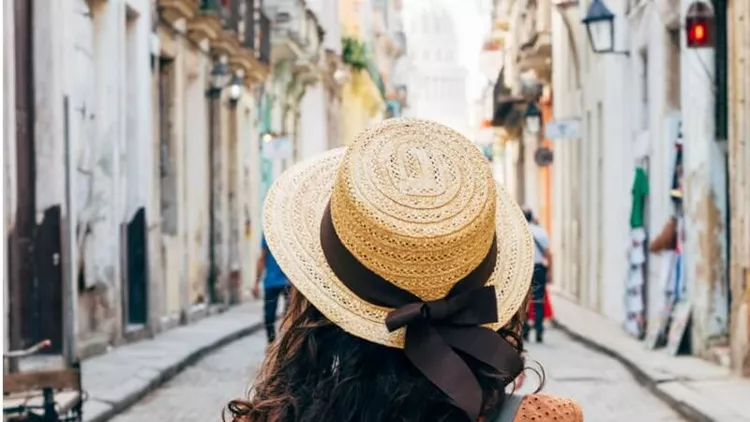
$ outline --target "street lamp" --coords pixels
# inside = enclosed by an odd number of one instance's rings
[[[231,82],[228,88],[228,93],[230,104],[233,108],[236,107],[241,95],[242,91],[242,79],[236,73],[232,78]]]
[[[218,97],[222,90],[227,84],[229,82],[230,76],[227,65],[223,59],[219,59],[214,65],[211,71],[210,76],[210,82],[209,95],[212,96]]]
[[[528,132],[533,135],[539,134],[541,130],[541,126],[542,114],[541,112],[534,102],[530,102],[528,106],[524,115],[525,123],[525,127]]]
[[[598,54],[606,54],[608,53],[628,55],[628,52],[621,52],[615,51],[614,32],[614,20],[615,16],[603,2],[603,0],[593,0],[590,5],[582,23],[586,25],[589,41],[594,52]]]

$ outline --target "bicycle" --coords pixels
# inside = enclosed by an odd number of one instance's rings
[[[82,406],[85,399],[82,389],[80,365],[76,362],[72,367],[54,370],[42,370],[16,371],[4,373],[3,380],[4,395],[3,400],[3,416],[5,422],[82,422]],[[26,349],[14,351],[4,352],[3,357],[6,363],[6,368],[17,366],[12,364],[21,359],[34,355],[51,346],[51,342],[46,339]]]

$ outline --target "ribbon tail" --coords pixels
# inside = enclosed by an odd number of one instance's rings
[[[455,403],[460,408],[466,413],[471,421],[476,421],[481,414],[483,402],[483,392],[474,374],[464,361],[442,337],[440,333],[426,321],[414,321],[406,328],[406,339],[404,352],[409,359],[423,374]]]
[[[510,382],[522,372],[524,367],[524,362],[518,351],[500,335],[491,329],[484,327],[457,327],[443,326],[438,328],[441,338],[451,346],[492,367]]]

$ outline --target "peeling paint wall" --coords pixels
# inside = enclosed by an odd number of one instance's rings
[[[91,10],[85,0],[76,0],[72,11],[74,40],[69,53],[73,60],[71,64],[71,156],[76,164],[73,180],[76,215],[77,251],[79,271],[79,281],[82,286],[78,318],[79,335],[83,349],[104,347],[117,337],[120,324],[120,286],[119,237],[116,174],[119,164],[117,155],[120,141],[118,88],[120,83],[117,77],[118,21],[121,17],[115,4],[98,3]]]
[[[195,304],[205,304],[208,273],[209,182],[212,169],[208,159],[207,82],[211,66],[208,41],[196,45],[161,28],[160,51],[152,51],[153,0],[67,0],[51,2],[38,0],[33,15],[34,65],[43,71],[34,72],[34,100],[36,219],[39,224],[51,209],[61,211],[60,225],[70,221],[76,234],[71,239],[73,284],[79,288],[76,319],[80,356],[89,356],[121,342],[136,338],[133,332],[152,333],[170,326],[169,316],[177,320]],[[220,277],[226,286],[231,268],[238,267],[245,281],[254,276],[254,260],[244,258],[257,255],[258,238],[252,226],[259,223],[258,209],[258,118],[254,94],[245,90],[236,123],[237,141],[234,150],[229,150],[228,109],[227,98],[223,98],[219,119],[222,134],[218,144],[221,167],[216,169],[220,201],[218,242]],[[7,238],[12,229],[16,204],[15,109],[13,105],[14,70],[13,25],[13,1],[6,1],[4,52],[5,124],[4,129],[4,232]],[[166,117],[160,115],[159,55],[171,55],[175,60],[173,106]],[[161,183],[161,140],[158,122],[168,118],[175,173],[173,187]],[[162,193],[170,193],[175,211],[163,214]],[[69,132],[71,169],[64,167],[66,126]],[[72,175],[73,199],[66,204],[65,189],[66,174]],[[8,299],[8,273],[4,275],[4,299]],[[175,230],[163,230],[163,221],[174,225]],[[176,30],[186,32],[184,20],[176,25]],[[66,97],[69,105],[67,121],[63,106]],[[144,288],[133,294],[136,281]],[[56,221],[48,226],[56,233]],[[134,313],[142,311],[142,317],[133,318]]]
[[[715,139],[714,107],[716,102],[712,77],[706,74],[705,68],[713,69],[714,59],[714,49],[691,49],[689,54],[681,54],[681,97],[683,118],[684,152],[684,182],[685,190],[683,202],[685,213],[685,279],[692,308],[692,352],[697,355],[707,357],[713,345],[727,345],[728,327],[727,232],[726,223],[727,219],[726,142]],[[691,1],[683,0],[681,6],[683,20]],[[687,49],[685,38],[681,37],[682,48]]]
[[[35,147],[37,212],[40,220],[43,211],[59,204],[63,212],[63,225],[70,218],[76,232],[72,250],[74,283],[80,288],[76,317],[80,351],[85,356],[118,341],[122,335],[121,261],[124,253],[121,229],[137,210],[145,205],[149,187],[148,171],[141,177],[138,165],[148,165],[150,158],[140,146],[150,138],[150,92],[148,56],[136,53],[149,48],[150,1],[146,0],[91,2],[83,0],[68,0],[34,8],[34,56],[36,69],[55,69],[51,72],[35,72],[36,143]],[[69,132],[73,199],[65,205],[65,125]],[[67,96],[69,107],[68,121],[64,122],[63,101]],[[125,25],[130,15],[130,29]]]
[[[208,42],[204,41],[201,46],[202,50],[186,45],[184,52],[186,58],[187,82],[185,89],[185,140],[187,147],[185,151],[186,170],[184,184],[186,207],[186,226],[187,270],[188,296],[186,300],[189,305],[195,305],[203,302],[206,298],[206,282],[209,272],[208,264],[209,238],[209,184],[208,141],[209,129],[207,120],[208,112],[208,104],[205,93],[206,89],[205,82],[209,74],[210,64],[207,54]]]

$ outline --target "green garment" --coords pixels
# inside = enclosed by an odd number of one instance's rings
[[[649,193],[648,176],[643,168],[638,167],[635,171],[635,175],[632,187],[632,194],[633,198],[630,220],[630,228],[639,228],[644,226],[644,212],[645,200]]]

